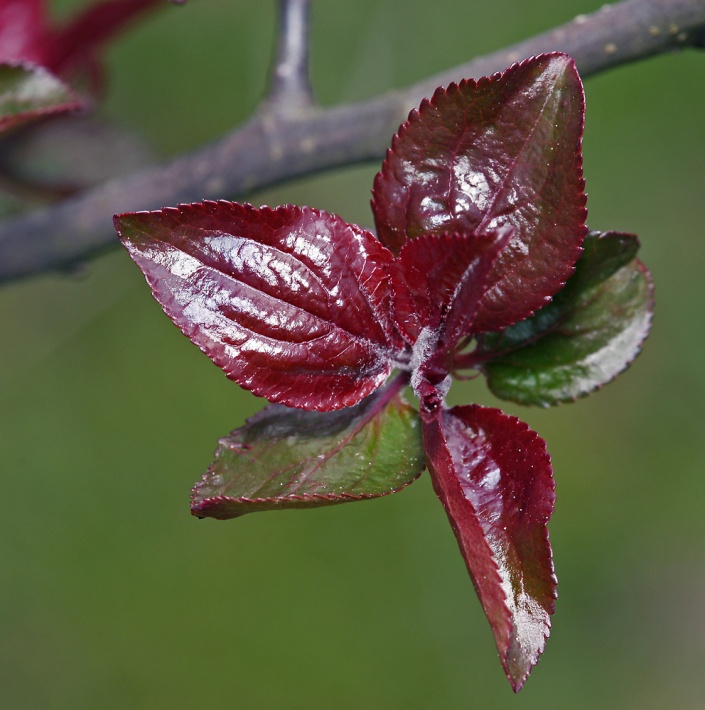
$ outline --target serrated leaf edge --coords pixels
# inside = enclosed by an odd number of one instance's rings
[[[205,498],[198,504],[194,502],[197,496],[197,489],[206,483],[204,479],[211,471],[210,467],[200,481],[193,487],[191,495],[191,514],[199,518],[216,516],[203,516],[198,514],[205,509],[223,503],[235,504],[270,505],[285,508],[287,502],[300,502],[304,503],[320,501],[322,505],[375,499],[398,493],[414,483],[423,474],[423,469],[412,479],[404,483],[400,486],[381,493],[355,495],[346,493],[312,494],[294,494],[278,497],[261,497],[256,498],[223,496],[216,496]],[[259,512],[256,507],[249,512]]]
[[[529,435],[532,443],[539,442],[543,451],[543,457],[551,472],[549,489],[550,494],[544,502],[544,506],[540,509],[542,521],[542,539],[546,543],[549,553],[550,576],[551,580],[550,595],[552,602],[548,610],[547,628],[543,635],[543,640],[530,659],[525,672],[516,679],[511,675],[508,667],[511,644],[503,657],[500,653],[500,660],[514,691],[519,692],[543,654],[552,626],[552,617],[555,612],[555,601],[558,597],[557,586],[558,582],[555,570],[553,551],[550,541],[548,526],[550,519],[555,511],[556,493],[556,485],[553,470],[552,460],[544,439],[524,421],[497,408],[483,407],[483,409],[489,409],[507,418]],[[515,626],[511,621],[513,616],[506,600],[509,613],[511,634],[515,631]],[[479,407],[482,405],[469,405],[475,407]]]

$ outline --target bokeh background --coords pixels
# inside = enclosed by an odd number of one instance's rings
[[[493,400],[480,380],[454,387],[452,399],[501,406],[523,418],[546,439],[554,462],[559,502],[550,527],[561,593],[547,651],[522,692],[515,697],[501,671],[492,638],[441,507],[426,476],[398,496],[356,505],[252,515],[227,523],[190,517],[188,490],[210,461],[216,441],[263,405],[242,391],[178,332],[151,298],[141,275],[120,249],[89,263],[80,275],[43,276],[0,289],[0,458],[3,480],[0,528],[0,706],[7,709],[373,708],[702,708],[705,703],[705,327],[703,275],[705,264],[705,55],[690,51],[641,62],[588,80],[585,163],[591,227],[637,232],[655,278],[658,302],[653,333],[642,355],[625,375],[589,399],[548,411],[527,410]],[[246,118],[261,96],[271,51],[276,4],[241,0],[192,0],[154,15],[109,50],[110,90],[105,111],[141,131],[164,157],[212,140]],[[313,3],[313,79],[324,104],[359,99],[408,83],[599,8],[603,0],[468,1],[318,0]],[[250,198],[263,203],[297,202],[334,211],[351,221],[370,225],[369,193],[376,166],[364,166],[302,181]],[[67,0],[54,3],[59,15],[83,2]]]

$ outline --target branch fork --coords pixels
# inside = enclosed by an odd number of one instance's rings
[[[588,15],[581,15],[564,25],[500,51],[473,60],[401,90],[390,92],[368,101],[323,109],[315,105],[309,77],[309,0],[280,0],[280,26],[269,92],[252,119],[214,143],[165,163],[105,183],[54,205],[0,223],[0,283],[39,273],[67,268],[117,243],[111,221],[111,215],[129,210],[150,210],[181,202],[194,202],[205,198],[240,197],[287,180],[338,167],[382,159],[391,136],[413,107],[440,86],[465,78],[491,75],[522,58],[558,50],[573,56],[583,78],[620,65],[670,51],[705,46],[705,0],[625,0]]]

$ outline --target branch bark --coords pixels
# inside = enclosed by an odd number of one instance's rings
[[[262,107],[273,113],[293,113],[314,104],[309,77],[309,28],[310,0],[280,0],[280,25],[269,93]]]
[[[403,90],[391,92],[369,101],[322,110],[311,103],[306,69],[308,48],[300,42],[307,34],[307,0],[282,2],[284,14],[275,69],[289,65],[293,79],[273,76],[272,93],[249,122],[214,143],[166,163],[105,184],[49,208],[5,221],[0,227],[0,282],[38,273],[67,267],[117,243],[111,220],[113,213],[154,209],[183,202],[241,196],[277,183],[323,170],[373,160],[381,160],[395,130],[413,107],[438,86],[467,77],[478,77],[499,71],[521,58],[549,51],[563,51],[573,56],[583,77],[671,50],[705,46],[705,0],[625,0],[574,20],[553,30],[429,78]],[[297,111],[280,111],[280,99],[292,92],[297,102]]]

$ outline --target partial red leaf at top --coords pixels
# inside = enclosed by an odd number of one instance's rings
[[[167,5],[166,0],[106,0],[90,6],[83,10],[64,27],[55,31],[51,44],[47,51],[46,61],[49,68],[57,73],[64,75],[82,66],[89,65],[96,59],[96,54],[106,43],[142,14],[160,5]]]
[[[14,63],[21,62],[28,62],[42,65],[44,59],[45,43],[47,36],[47,26],[45,20],[46,10],[44,0],[0,0],[0,62]]]
[[[511,239],[511,228],[485,235],[463,234],[423,235],[404,244],[396,261],[393,276],[395,291],[395,318],[401,333],[410,344],[414,345],[424,329],[436,330],[438,348],[453,347],[459,338],[469,331],[481,299],[487,288],[487,278],[499,254]]]
[[[261,208],[220,201],[117,216],[114,220],[121,239],[146,276],[156,298],[176,325],[238,384],[272,401],[308,410],[326,411],[354,405],[384,382],[391,371],[400,344],[391,313],[390,253],[371,233],[324,212],[298,207]]]
[[[397,133],[373,188],[373,210],[379,239],[396,254],[408,240],[427,234],[447,233],[477,234],[507,226],[515,228],[513,238],[494,266],[488,290],[480,304],[475,325],[478,331],[497,330],[527,317],[550,300],[571,274],[586,232],[581,150],[584,110],[583,88],[572,58],[556,53],[531,58],[491,77],[451,84],[424,101]]]
[[[92,75],[95,84],[99,73],[96,55],[103,45],[143,13],[159,5],[167,5],[166,0],[106,0],[88,6],[63,27],[57,27],[52,23],[46,0],[0,0],[0,62],[33,64],[44,68],[64,78],[75,71],[87,69]]]
[[[551,463],[543,440],[522,422],[495,409],[473,405],[438,411],[435,415],[424,416],[423,433],[428,465],[435,490],[445,508],[476,590],[494,634],[502,665],[515,691],[520,689],[545,646],[556,595],[556,583],[546,525],[553,510],[555,497]]]

